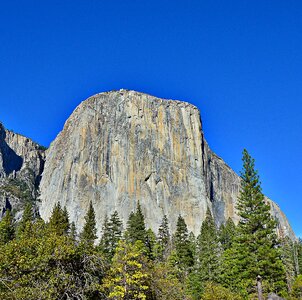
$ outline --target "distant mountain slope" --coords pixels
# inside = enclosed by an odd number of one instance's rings
[[[16,217],[18,218],[22,212],[25,201],[35,201],[38,195],[38,189],[44,167],[45,157],[45,148],[39,145],[28,138],[5,129],[3,125],[0,122],[0,218],[7,208],[16,213]]]

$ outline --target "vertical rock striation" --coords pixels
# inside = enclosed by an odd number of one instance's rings
[[[99,232],[105,216],[117,210],[125,222],[131,211],[135,209],[138,201],[140,201],[148,226],[156,231],[164,214],[168,216],[173,231],[179,214],[183,216],[190,230],[197,234],[204,219],[207,207],[211,209],[218,224],[223,222],[229,217],[237,220],[235,205],[239,190],[240,178],[225,163],[210,150],[204,138],[199,111],[195,106],[185,102],[166,100],[133,91],[122,90],[98,94],[81,103],[66,122],[64,128],[51,145],[47,153],[45,168],[40,186],[41,198],[40,214],[46,221],[50,216],[54,204],[58,201],[67,208],[71,218],[81,230],[84,222],[84,216],[91,200],[95,208]],[[274,204],[273,212],[279,218],[287,234],[292,234],[290,226],[278,207]]]

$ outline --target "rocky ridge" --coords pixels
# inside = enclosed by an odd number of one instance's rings
[[[25,202],[30,201],[34,202],[38,196],[38,190],[44,166],[45,158],[45,148],[39,145],[28,138],[21,135],[5,129],[2,123],[0,123],[0,216],[2,216],[7,209],[11,209],[16,215],[17,220],[21,216]]]
[[[44,219],[48,219],[55,203],[60,202],[62,206],[66,206],[71,218],[80,230],[84,223],[84,216],[91,200],[95,208],[99,234],[105,216],[117,210],[125,222],[131,211],[135,209],[139,200],[145,215],[147,226],[156,231],[164,214],[168,216],[173,231],[179,214],[183,216],[190,230],[198,234],[207,209],[210,208],[217,224],[224,223],[229,217],[238,222],[235,208],[241,179],[224,161],[211,151],[204,137],[199,110],[189,103],[173,100],[165,100],[133,91],[120,90],[98,94],[81,103],[66,122],[64,128],[53,142],[47,152],[45,167],[40,185],[41,197],[40,213]],[[279,221],[279,234],[286,234],[294,238],[294,234],[285,216],[275,203],[267,199],[271,203],[272,213]]]

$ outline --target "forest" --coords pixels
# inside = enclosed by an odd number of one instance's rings
[[[81,232],[77,232],[75,224],[69,220],[68,211],[58,203],[54,207],[50,218],[46,223],[36,212],[35,205],[28,200],[21,220],[16,222],[11,212],[7,210],[0,222],[0,299],[82,299],[99,299],[202,300],[267,299],[268,295],[273,293],[285,299],[302,299],[302,242],[277,233],[277,222],[270,213],[270,207],[263,194],[254,160],[245,149],[242,157],[241,190],[237,203],[237,208],[240,221],[235,225],[231,218],[217,228],[210,210],[207,211],[198,236],[189,232],[183,216],[179,215],[175,232],[171,232],[168,217],[164,216],[156,234],[147,225],[139,201],[135,210],[130,215],[123,229],[123,222],[116,211],[105,219],[100,237],[97,237],[96,220],[92,201],[85,217],[85,224]]]

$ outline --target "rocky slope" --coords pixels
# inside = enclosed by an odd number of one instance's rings
[[[148,226],[156,231],[164,214],[168,216],[173,231],[179,213],[183,216],[190,230],[198,234],[208,206],[212,210],[216,223],[220,224],[230,217],[237,221],[235,205],[239,189],[240,178],[218,157],[209,148],[204,138],[199,110],[194,106],[185,102],[166,100],[133,91],[120,90],[96,95],[81,103],[66,122],[64,128],[49,148],[40,188],[41,192],[41,200],[40,212],[42,217],[47,220],[55,203],[59,201],[64,206],[66,205],[72,221],[81,229],[84,222],[84,216],[91,200],[95,208],[99,232],[105,215],[117,210],[122,218],[126,221],[131,211],[135,209],[138,201],[140,201]],[[280,223],[280,230],[284,233],[294,236],[288,221],[277,205],[272,202],[272,214],[277,217]]]
[[[16,218],[18,219],[22,213],[23,208],[25,201],[35,201],[38,195],[38,189],[44,167],[45,155],[45,149],[28,138],[5,129],[3,125],[0,122],[0,216],[2,216],[6,209],[10,209],[16,213]]]

